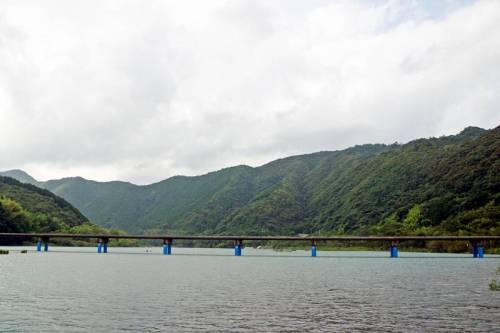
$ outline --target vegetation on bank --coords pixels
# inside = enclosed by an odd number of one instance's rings
[[[489,288],[492,290],[496,291],[500,291],[500,282],[496,279],[492,279],[489,284]],[[497,276],[500,275],[500,265],[497,269],[496,274]]]
[[[471,253],[472,249],[470,243],[463,241],[404,241],[397,244],[399,251],[412,252],[455,253]],[[330,241],[326,242],[317,242],[317,248],[321,251],[387,251],[390,245],[389,242],[369,241]],[[274,241],[262,244],[262,247],[279,251],[310,250],[311,244],[308,242],[292,242]],[[500,254],[500,247],[493,242],[486,242],[485,252],[489,254]]]

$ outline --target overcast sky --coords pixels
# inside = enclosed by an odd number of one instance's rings
[[[500,124],[500,1],[268,1],[102,1],[8,1],[0,1],[0,170],[20,168],[41,180],[77,175],[96,180],[125,180],[141,184],[154,182],[176,174],[195,175],[238,164],[257,166],[274,159],[295,154],[341,149],[355,144],[405,142],[416,138],[453,134],[470,125],[492,128]]]

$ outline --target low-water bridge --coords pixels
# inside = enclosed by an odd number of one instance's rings
[[[500,236],[305,236],[301,237],[297,236],[275,236],[213,235],[119,235],[94,234],[41,233],[0,233],[0,240],[6,238],[22,240],[37,239],[36,247],[37,251],[42,252],[42,242],[45,253],[49,248],[49,242],[51,238],[92,239],[97,239],[97,253],[108,253],[108,243],[110,239],[158,240],[163,241],[163,254],[168,255],[172,254],[172,244],[174,240],[194,240],[229,241],[234,242],[234,256],[242,256],[243,241],[287,241],[310,242],[311,246],[311,256],[316,258],[317,252],[317,246],[318,242],[334,241],[368,241],[387,242],[389,246],[390,256],[394,258],[398,257],[398,253],[397,244],[404,241],[466,241],[471,244],[472,252],[474,258],[482,258],[484,255],[484,245],[486,241],[496,241],[500,240]]]
[[[5,238],[24,240],[37,239],[36,248],[38,252],[42,251],[42,242],[45,253],[49,250],[49,242],[51,238],[92,239],[97,239],[97,253],[108,253],[108,243],[110,239],[133,239],[156,240],[163,241],[163,254],[168,255],[172,254],[172,244],[174,240],[196,240],[229,241],[234,242],[234,256],[242,256],[243,241],[286,241],[311,242],[311,256],[316,258],[316,251],[318,242],[334,241],[372,241],[385,242],[389,243],[390,255],[393,258],[397,258],[398,254],[397,244],[404,241],[468,241],[471,245],[473,258],[482,258],[484,255],[484,244],[488,241],[500,241],[500,236],[328,236],[306,236],[302,237],[294,236],[238,236],[180,235],[117,235],[95,234],[74,234],[52,233],[0,233],[0,240]]]

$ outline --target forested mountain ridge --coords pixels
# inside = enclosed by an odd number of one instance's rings
[[[259,167],[238,166],[195,177],[176,176],[155,184],[139,186],[123,182],[96,182],[78,178],[71,178],[35,183],[67,199],[93,221],[103,226],[120,228],[132,232],[143,232],[271,234],[322,233],[366,233],[370,234],[413,233],[500,233],[499,189],[500,185],[500,129],[485,130],[471,127],[457,135],[416,140],[403,145],[362,145],[340,151],[323,152],[280,159]]]
[[[47,190],[39,188],[33,185],[20,182],[12,178],[0,176],[0,232],[56,232],[67,231],[73,228],[77,228],[87,224],[90,225],[86,217],[82,215],[79,211],[66,201]],[[17,241],[16,240],[7,240],[7,243]]]
[[[19,204],[25,209],[33,213],[45,215],[62,221],[69,226],[76,226],[88,222],[88,219],[77,209],[65,200],[45,189],[40,188],[31,184],[23,183],[13,178],[0,176],[0,198],[13,200]]]
[[[63,233],[86,234],[122,234],[122,230],[107,229],[91,223],[83,214],[64,199],[47,190],[28,183],[24,183],[9,177],[0,176],[0,233]],[[12,237],[4,237],[0,240],[3,245],[10,245],[21,244],[26,241],[33,241]],[[55,239],[54,242],[64,245],[90,245],[85,241],[79,240]],[[114,240],[109,243],[115,246],[125,246],[136,245],[136,241],[124,240]],[[16,170],[14,174],[20,175],[26,179],[32,178]]]

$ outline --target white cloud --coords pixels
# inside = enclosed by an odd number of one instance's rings
[[[0,169],[23,168],[40,179],[76,175],[99,180],[122,179],[140,183],[152,182],[177,174],[197,174],[236,164],[256,165],[287,155],[337,149],[360,143],[406,141],[414,138],[454,133],[471,124],[490,128],[499,125],[500,79],[500,3],[495,1],[460,2],[442,2],[440,7],[429,1],[336,1],[149,1],[145,3],[137,1],[3,1],[0,5]]]

